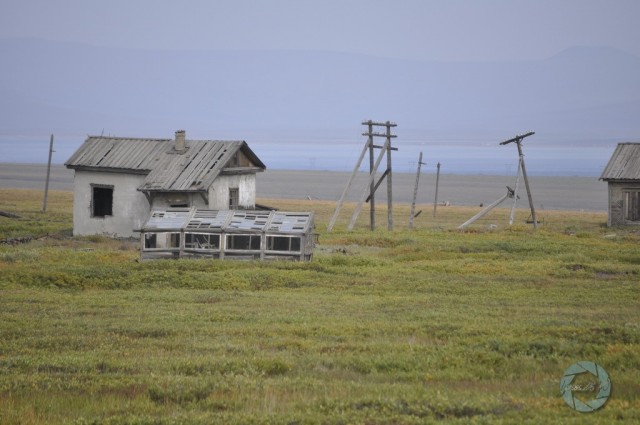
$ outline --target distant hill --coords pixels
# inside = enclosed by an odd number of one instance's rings
[[[545,60],[512,62],[422,62],[340,53],[312,51],[166,51],[106,48],[32,39],[0,40],[0,134],[18,135],[43,133],[136,135],[169,138],[177,128],[185,128],[192,137],[226,137],[243,138],[246,133],[330,134],[345,129],[358,130],[361,119],[394,120],[405,137],[434,138],[499,138],[534,129],[542,141],[564,140],[579,141],[639,139],[640,132],[640,58],[622,51],[599,47],[574,47]]]

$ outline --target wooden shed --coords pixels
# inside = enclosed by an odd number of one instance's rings
[[[237,210],[213,210],[194,208],[176,208],[153,211],[141,230],[141,259],[148,259],[198,257],[221,259],[225,258],[270,260],[277,259],[285,259],[311,261],[315,244],[314,217],[312,212],[255,211]]]
[[[603,171],[600,179],[607,182],[608,186],[608,226],[623,225],[640,225],[640,143],[622,143],[618,144],[607,165]]]

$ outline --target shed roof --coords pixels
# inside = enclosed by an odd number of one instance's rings
[[[141,230],[145,232],[164,231],[178,231],[183,230],[193,232],[208,232],[217,233],[221,232],[260,233],[306,234],[313,229],[313,212],[259,211],[237,210],[216,210],[193,208],[174,208],[152,211],[149,218]]]
[[[216,178],[239,150],[255,165],[254,171],[264,170],[266,167],[244,141],[192,140],[186,140],[186,150],[176,151],[173,139],[154,139],[89,136],[80,148],[64,164],[69,168],[121,172],[147,175],[144,182],[138,189],[142,191],[183,191],[199,192],[206,191]]]
[[[600,178],[602,180],[640,180],[640,143],[619,143],[612,155],[607,165],[603,171]]]

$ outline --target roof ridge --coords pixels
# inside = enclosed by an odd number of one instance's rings
[[[98,139],[121,140],[155,141],[168,142],[173,142],[175,139],[159,138],[131,137],[121,136],[88,135],[87,138],[90,139]],[[187,142],[208,142],[221,143],[219,142],[228,143],[246,143],[246,140],[240,139],[186,139]]]
[[[173,139],[159,138],[151,138],[135,137],[113,136],[88,135],[87,138],[101,139],[122,140],[129,140],[152,141],[173,141]]]

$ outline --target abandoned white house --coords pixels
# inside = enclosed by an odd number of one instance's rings
[[[89,136],[81,146],[65,163],[66,167],[74,170],[73,227],[74,235],[104,234],[119,237],[132,237],[137,235],[153,209],[164,209],[172,207],[193,207],[215,209],[255,209],[256,173],[263,171],[267,168],[244,141],[186,140],[184,131],[177,131],[174,139],[160,139]]]
[[[607,165],[603,171],[600,179],[607,182],[608,186],[608,226],[635,224],[640,225],[640,143],[622,143],[618,144]]]

